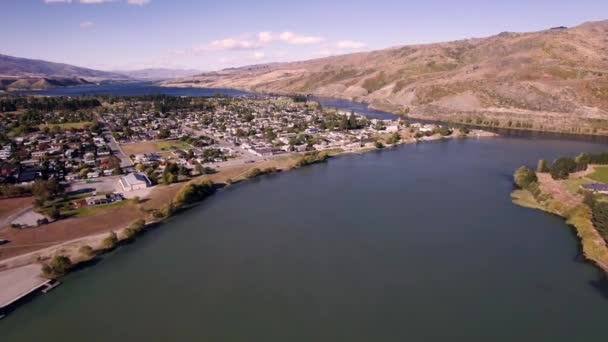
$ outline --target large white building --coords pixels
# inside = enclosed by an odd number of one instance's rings
[[[146,175],[138,173],[131,173],[127,175],[120,177],[118,183],[117,187],[119,191],[123,191],[126,192],[144,189],[151,186],[151,181]]]

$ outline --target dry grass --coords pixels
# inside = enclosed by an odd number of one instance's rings
[[[27,207],[31,205],[33,201],[33,197],[21,197],[17,198],[4,199],[0,200],[0,222],[7,218],[16,213],[21,209]]]
[[[139,210],[134,206],[126,206],[124,207],[95,215],[79,218],[71,218],[57,221],[37,228],[21,229],[6,229],[0,232],[0,239],[6,239],[12,242],[8,244],[0,247],[0,260],[46,248],[63,242],[96,234],[117,230],[127,226],[136,219],[144,217],[143,212]]]
[[[150,141],[140,142],[133,143],[121,144],[121,147],[125,154],[130,155],[144,154],[147,153],[159,152],[160,150],[156,142]]]

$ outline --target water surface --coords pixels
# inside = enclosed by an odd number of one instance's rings
[[[392,150],[334,158],[327,163],[267,177],[225,189],[200,206],[181,215],[101,261],[97,266],[69,275],[61,287],[18,309],[0,323],[2,341],[64,340],[221,341],[586,341],[604,338],[608,302],[599,272],[592,266],[582,262],[576,237],[560,218],[511,204],[511,172],[523,163],[533,165],[537,159],[601,150],[605,146],[586,142],[514,138],[444,141],[405,146]]]

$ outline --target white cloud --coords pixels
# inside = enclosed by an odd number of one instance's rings
[[[280,33],[276,33],[265,31],[258,33],[257,38],[259,43],[283,42],[288,44],[299,45],[303,45],[318,44],[324,41],[324,38],[320,36],[310,36],[297,34],[289,31],[285,31]]]
[[[84,30],[91,28],[95,25],[94,24],[92,21],[85,21],[80,23],[80,28]]]
[[[352,49],[356,50],[357,49],[361,49],[366,47],[366,44],[362,42],[349,40],[341,40],[336,43],[336,47],[339,49]]]
[[[71,3],[71,0],[44,0],[44,3],[48,3],[46,4],[53,3]]]
[[[261,42],[270,42],[274,40],[273,34],[270,32],[262,32],[258,33],[258,40]]]
[[[246,40],[237,39],[231,38],[226,38],[228,39],[216,40],[211,42],[207,48],[209,50],[249,50],[256,49],[260,46],[257,43]]]
[[[114,1],[112,0],[79,0],[80,3],[85,4],[100,4]]]
[[[147,4],[150,3],[151,0],[127,0],[128,4],[133,5],[137,5],[142,6]]]
[[[253,57],[254,55],[254,59],[259,60],[264,59],[265,57],[265,53],[260,51],[256,52],[254,52]]]

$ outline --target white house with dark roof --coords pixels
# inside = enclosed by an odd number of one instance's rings
[[[120,177],[118,183],[117,187],[119,191],[127,192],[144,189],[151,186],[151,181],[146,175],[138,173],[131,173],[127,175]]]

